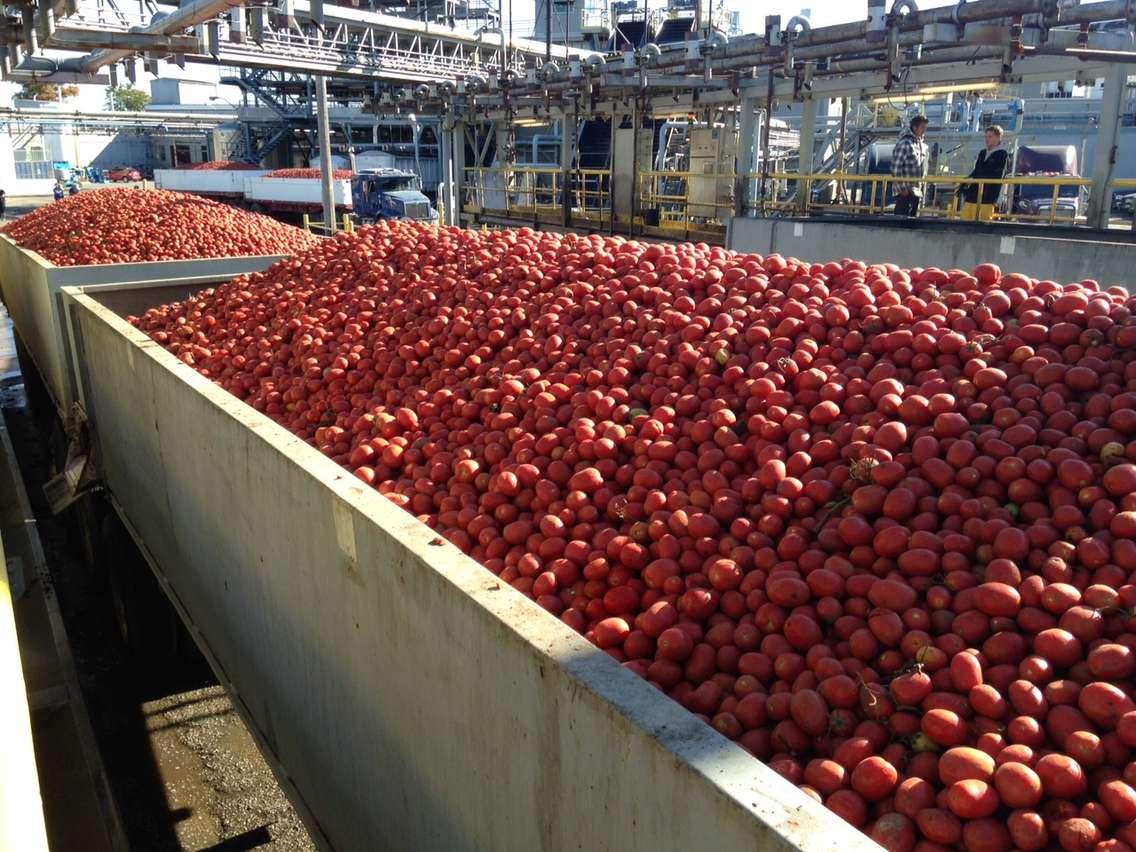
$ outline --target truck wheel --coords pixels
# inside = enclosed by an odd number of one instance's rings
[[[109,585],[116,623],[128,655],[134,665],[148,674],[173,667],[177,662],[182,626],[176,613],[131,537],[117,517],[112,514],[104,519],[100,554]]]

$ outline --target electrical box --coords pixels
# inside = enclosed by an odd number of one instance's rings
[[[720,219],[730,215],[733,208],[735,179],[734,175],[738,138],[737,131],[722,127],[694,127],[689,130],[689,145],[688,214],[691,218],[704,219]]]

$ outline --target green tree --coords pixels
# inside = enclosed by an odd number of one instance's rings
[[[35,100],[49,102],[59,101],[61,96],[64,99],[75,97],[79,94],[79,88],[75,85],[61,86],[50,82],[34,81],[27,81],[15,96],[19,99]]]
[[[106,98],[105,102],[107,110],[120,111],[140,111],[151,101],[150,96],[144,92],[129,85],[122,85],[114,87],[108,87],[106,91]]]

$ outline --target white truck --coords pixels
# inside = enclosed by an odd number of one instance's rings
[[[319,179],[270,177],[270,170],[211,170],[162,169],[154,171],[156,188],[191,193],[220,200],[260,212],[315,212],[321,210],[323,204],[321,183]],[[332,181],[336,207],[347,212],[352,209],[351,181],[347,179]]]
[[[320,213],[323,203],[321,180],[315,178],[275,177],[269,171],[179,170],[157,170],[154,177],[157,188],[192,193],[225,201],[257,212],[274,213]],[[354,213],[364,223],[380,219],[406,219],[434,221],[438,214],[421,190],[417,176],[397,169],[377,168],[360,170],[350,178],[333,180],[333,195],[338,212]]]

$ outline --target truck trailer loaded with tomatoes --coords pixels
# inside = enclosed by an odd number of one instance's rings
[[[856,852],[877,847],[826,809],[291,432],[215,385],[125,320],[272,262],[273,258],[155,263],[148,269],[103,266],[97,273],[44,269],[43,259],[0,236],[0,282],[20,339],[69,424],[73,444],[48,496],[78,516],[96,568],[109,574],[127,644],[151,665],[175,654],[181,622],[228,691],[318,845],[335,850],[555,850],[764,849]]]
[[[322,209],[322,190],[320,181],[316,175],[289,177],[263,170],[203,170],[168,169],[155,171],[156,188],[192,193],[221,200],[259,212],[276,213],[319,213]],[[337,170],[333,185],[333,196],[339,213],[349,213],[365,224],[381,219],[403,219],[421,221],[437,221],[437,212],[421,189],[417,175],[392,168],[375,168],[351,173]]]

